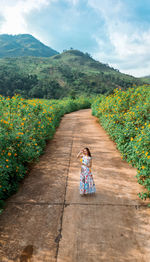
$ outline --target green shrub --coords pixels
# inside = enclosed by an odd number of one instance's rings
[[[15,96],[11,98],[5,98],[1,96],[0,99],[0,114],[1,118],[0,123],[0,156],[1,154],[0,163],[0,200],[1,207],[4,200],[12,194],[17,191],[19,185],[19,181],[23,179],[27,172],[28,163],[30,163],[39,157],[43,151],[47,140],[52,138],[55,132],[56,127],[58,126],[61,118],[64,114],[77,110],[90,107],[90,102],[88,98],[80,97],[76,99],[53,100],[35,99],[29,100],[25,100],[19,96]]]
[[[150,102],[150,86],[145,85],[135,88],[129,88],[126,92],[119,89],[115,89],[113,94],[106,97],[101,97],[95,101],[92,105],[92,114],[98,117],[101,124],[108,133],[112,139],[116,142],[118,148],[122,154],[122,158],[136,167],[138,171],[136,176],[140,184],[145,186],[147,192],[138,193],[138,196],[142,199],[150,198]]]

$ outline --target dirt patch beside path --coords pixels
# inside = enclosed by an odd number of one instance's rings
[[[136,194],[142,190],[135,177],[137,171],[122,159],[115,145],[97,121],[96,117],[91,116],[91,109],[85,109],[65,115],[61,121],[60,125],[55,134],[53,139],[48,143],[44,155],[40,157],[40,161],[33,167],[30,173],[23,181],[18,192],[7,200],[6,208],[0,217],[0,261],[33,262],[97,262],[101,261],[110,262],[146,262],[150,261],[150,235],[149,231],[150,217],[150,211],[146,205],[148,201],[141,201]],[[79,190],[80,162],[75,158],[78,152],[84,145],[90,148],[93,158],[93,165],[92,170],[96,187],[96,195],[91,196],[80,197]]]

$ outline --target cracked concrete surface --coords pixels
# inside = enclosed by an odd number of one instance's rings
[[[150,261],[150,235],[149,231],[150,217],[150,211],[147,207],[148,200],[144,202],[138,198],[137,193],[144,190],[142,186],[137,183],[136,174],[136,169],[132,167],[122,159],[115,145],[97,121],[97,118],[91,115],[91,109],[85,109],[65,115],[62,119],[60,125],[55,134],[53,139],[47,145],[44,155],[40,156],[40,161],[33,166],[30,173],[21,184],[18,192],[8,199],[6,207],[0,218],[0,261],[33,262],[97,262],[101,261],[110,262],[146,262]],[[93,161],[92,170],[96,187],[96,194],[82,197],[79,194],[80,161],[75,158],[80,149],[86,146],[91,150]]]

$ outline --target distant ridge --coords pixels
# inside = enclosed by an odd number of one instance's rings
[[[29,56],[42,57],[50,57],[60,53],[57,52],[57,51],[47,46],[42,43],[37,39],[31,35],[29,34],[23,34],[13,35],[5,34],[1,34],[0,37],[0,58],[7,57]]]
[[[101,63],[93,59],[90,54],[82,52],[78,50],[64,50],[63,53],[55,55],[51,57],[34,57],[30,56],[3,58],[0,59],[0,95],[12,96],[16,93],[28,97],[51,99],[60,99],[69,96],[75,97],[79,95],[87,95],[108,94],[112,93],[115,88],[120,88],[124,90],[135,85],[139,85],[143,83],[142,80],[129,75],[124,74],[106,64]]]
[[[140,79],[145,82],[145,83],[150,84],[150,75],[147,75],[143,77],[139,77],[139,79]]]

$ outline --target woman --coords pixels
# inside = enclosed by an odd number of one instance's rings
[[[80,151],[77,155],[77,160],[79,157],[83,157],[79,160],[82,162],[81,168],[80,179],[80,195],[90,194],[91,193],[95,193],[96,191],[95,185],[92,174],[91,170],[92,164],[92,159],[90,151],[88,148],[84,148],[84,149]]]

